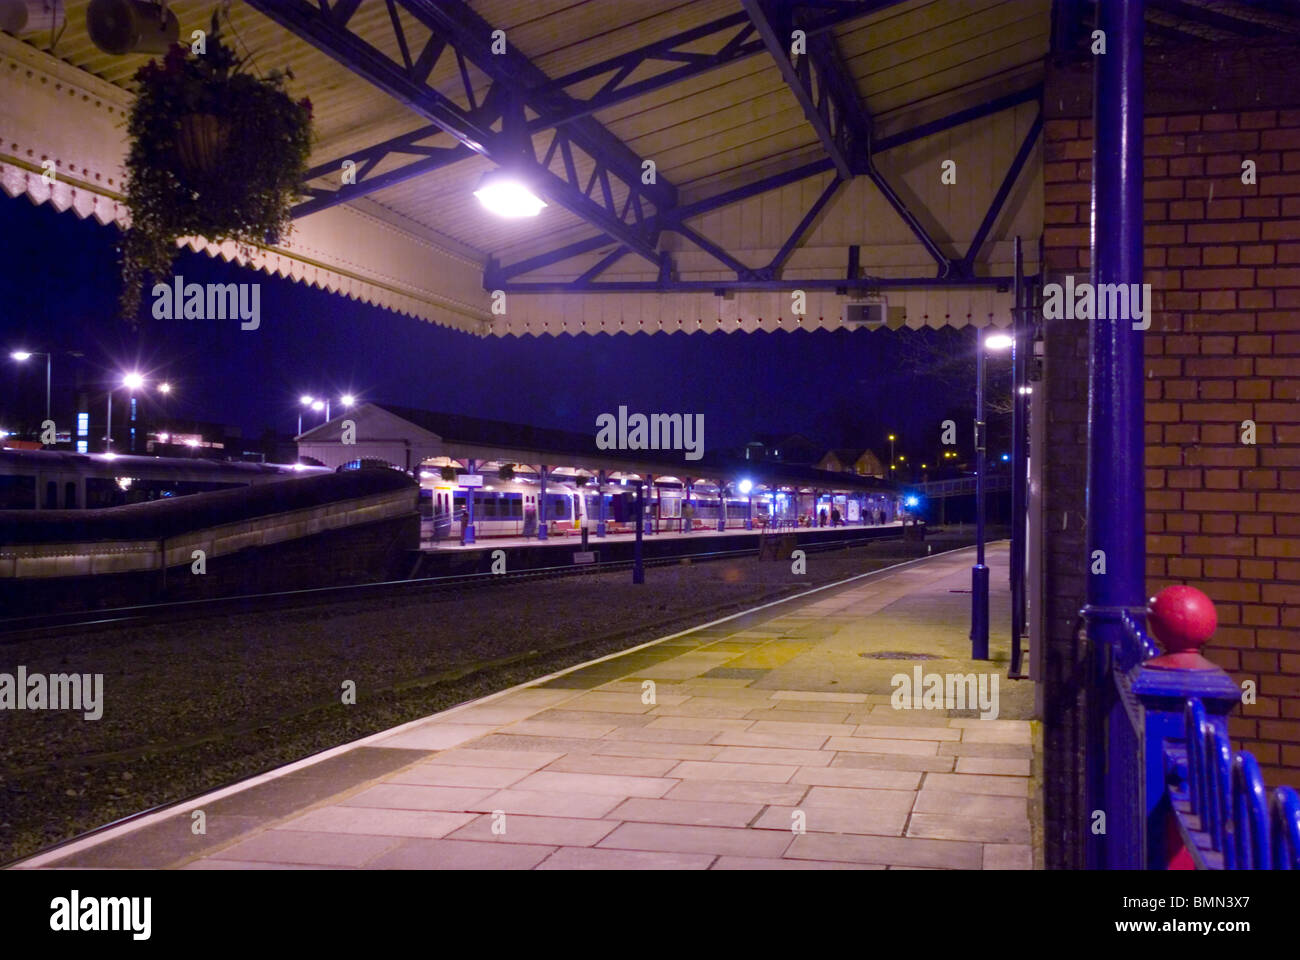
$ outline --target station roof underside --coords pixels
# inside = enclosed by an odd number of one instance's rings
[[[1093,3],[1043,0],[476,0],[246,0],[229,5],[228,37],[260,73],[291,66],[290,93],[313,101],[317,141],[292,237],[247,259],[233,246],[192,238],[189,246],[405,313],[482,334],[808,329],[842,325],[846,296],[899,291],[899,322],[914,327],[1006,322],[1011,239],[1023,236],[1031,262],[1041,225],[1041,96],[1048,53],[1085,49]],[[62,31],[0,38],[0,66],[15,95],[0,99],[0,187],[125,226],[122,162],[133,75],[147,55],[109,56],[91,44],[84,21],[89,0],[68,0]],[[1275,0],[1147,0],[1148,44],[1263,42],[1300,35],[1295,5]],[[536,220],[500,220],[483,213],[472,193],[483,174],[519,157],[518,142],[528,144],[525,167],[550,205]],[[208,25],[213,0],[170,0],[184,39]],[[954,185],[940,185],[940,163],[950,156],[961,168]],[[40,177],[43,158],[55,158],[61,176],[53,184]],[[494,289],[509,297],[505,314],[492,312]],[[790,303],[794,288],[808,294],[803,316]],[[795,30],[803,31],[806,50],[790,54]],[[356,183],[344,183],[344,161],[355,163]],[[654,183],[644,183],[645,162],[654,162]],[[497,30],[503,31],[504,53],[492,50]]]
[[[862,492],[894,492],[898,485],[876,478],[819,470],[812,467],[707,454],[696,460],[685,460],[683,450],[640,451],[598,450],[595,434],[586,434],[367,402],[343,416],[305,432],[298,439],[299,453],[332,466],[367,457],[405,466],[406,450],[411,451],[410,468],[441,457],[462,461],[472,459],[485,463],[508,463],[644,476],[691,478],[729,482],[748,479],[756,485]],[[351,419],[356,426],[355,443],[342,444],[342,421]]]

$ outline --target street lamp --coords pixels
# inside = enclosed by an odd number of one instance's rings
[[[992,334],[986,337],[982,328],[977,333],[977,370],[975,428],[976,468],[976,531],[977,561],[972,570],[972,609],[971,622],[972,660],[989,660],[989,630],[988,569],[985,563],[984,535],[985,513],[984,482],[985,478],[986,428],[984,417],[985,351],[1003,351],[1014,345],[1014,338],[1005,334]]]
[[[50,352],[35,352],[22,350],[11,351],[10,358],[18,362],[24,362],[34,356],[45,356],[47,363],[46,413],[46,420],[51,419],[51,378],[52,356]]]
[[[111,454],[112,436],[112,398],[115,387],[110,385],[107,392],[107,426],[105,440],[105,451]],[[121,385],[127,388],[133,392],[144,385],[144,377],[137,372],[132,372],[123,375]]]
[[[888,440],[890,444],[890,460],[891,464],[894,462],[894,445],[896,438],[892,433],[888,435]],[[891,465],[891,470],[894,468]]]
[[[298,426],[297,435],[301,437],[302,431],[302,408],[311,406],[315,399],[310,395],[303,394],[300,398],[300,409],[298,415]]]

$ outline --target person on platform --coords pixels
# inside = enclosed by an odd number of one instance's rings
[[[467,533],[469,522],[469,516],[467,508],[463,507],[460,514],[461,529],[460,534],[460,544],[465,546]]]
[[[834,527],[841,525],[841,515],[837,507],[832,507],[831,512],[831,525]]]

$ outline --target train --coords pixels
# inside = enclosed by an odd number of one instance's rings
[[[104,508],[334,472],[330,467],[305,464],[274,464],[46,450],[0,449],[0,509],[41,511]],[[417,469],[423,539],[436,541],[457,535],[472,495],[476,538],[535,536],[538,531],[540,487],[537,476],[525,469],[508,479],[483,475],[481,488],[466,488],[458,480],[447,480],[440,468],[426,465]],[[744,529],[751,513],[754,526],[811,524],[837,507],[844,522],[857,524],[896,520],[897,500],[885,495],[863,498],[823,495],[815,502],[812,493],[774,492],[758,487],[751,495],[727,494],[725,512],[727,529]],[[579,532],[585,524],[595,534],[603,497],[607,533],[630,532],[635,509],[635,480],[614,476],[601,492],[594,479],[571,471],[547,476],[545,513],[548,534],[559,536]],[[689,518],[691,529],[717,530],[722,510],[717,486],[698,481],[691,490],[690,509],[686,510],[682,483],[666,477],[647,491],[645,513],[654,531],[679,531]],[[380,462],[357,460],[337,469],[398,468]]]
[[[293,464],[270,464],[112,454],[86,454],[55,450],[1,449],[0,454],[0,509],[41,510],[98,509],[209,491],[261,484],[333,471],[327,468]]]
[[[483,487],[468,489],[442,477],[437,468],[419,470],[420,498],[424,540],[458,536],[471,495],[473,499],[473,519],[476,538],[533,536],[537,533],[540,486],[535,475],[517,476],[507,480],[484,477]],[[549,535],[578,533],[585,524],[593,534],[601,516],[600,499],[605,501],[603,514],[608,532],[630,532],[635,510],[635,486],[613,479],[601,493],[592,478],[581,484],[577,476],[551,475],[546,482],[546,517]],[[863,524],[894,521],[898,506],[893,497],[877,496],[860,504],[850,497],[823,495],[815,505],[813,495],[756,490],[752,496],[754,526],[814,524],[820,511],[829,519],[832,508],[837,508],[845,523]],[[691,492],[690,511],[686,510],[682,483],[669,480],[655,482],[653,492],[646,492],[645,515],[655,531],[681,531],[690,512],[691,529],[717,530],[721,512],[718,488],[712,484],[696,483]],[[749,516],[751,497],[731,494],[726,497],[726,528],[743,529]]]

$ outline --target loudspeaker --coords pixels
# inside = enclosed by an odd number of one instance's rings
[[[91,0],[86,15],[87,29],[90,39],[100,49],[114,56],[134,53],[163,54],[179,38],[179,22],[172,12],[145,0]]]
[[[54,31],[63,26],[65,15],[63,0],[0,0],[0,30],[15,35],[45,31]]]

